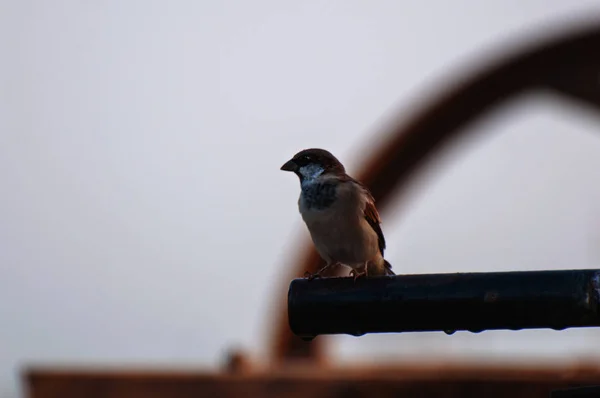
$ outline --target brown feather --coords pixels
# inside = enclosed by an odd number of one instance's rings
[[[377,211],[373,202],[368,200],[365,207],[364,214],[365,218],[369,224],[374,230],[377,234],[378,238],[379,249],[383,257],[386,245],[384,236],[380,226],[380,220],[379,215]]]
[[[378,244],[381,255],[383,256],[386,245],[385,239],[382,230],[380,226],[381,221],[380,216],[375,206],[375,201],[373,197],[368,188],[358,181],[351,177],[346,174],[339,179],[342,181],[352,181],[363,189],[367,197],[367,200],[364,211],[364,216],[366,220],[371,227],[376,233],[378,237]],[[387,263],[390,269],[392,266]]]

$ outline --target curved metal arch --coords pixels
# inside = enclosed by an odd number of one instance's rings
[[[380,210],[387,206],[391,195],[397,188],[406,186],[411,176],[452,139],[458,138],[465,126],[501,103],[527,90],[545,88],[600,110],[600,24],[594,24],[533,46],[484,69],[453,89],[448,90],[433,101],[408,122],[390,126],[388,134],[389,140],[368,161],[358,177],[371,189]],[[271,359],[275,362],[291,359],[323,360],[323,338],[307,343],[291,333],[287,320],[287,307],[282,303],[285,296],[279,295],[279,309],[274,327]],[[291,278],[301,277],[307,269],[313,272],[324,265],[311,244],[302,251],[305,255],[297,260],[293,267],[293,273],[284,279],[286,288]]]

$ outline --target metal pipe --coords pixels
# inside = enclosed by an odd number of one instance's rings
[[[358,336],[368,333],[387,333],[441,331],[451,334],[457,331],[468,331],[476,333],[486,330],[508,329],[512,330],[546,328],[561,330],[566,328],[600,326],[599,304],[600,300],[600,270],[586,270],[534,271],[507,272],[406,275],[383,277],[360,278],[340,277],[309,279],[294,279],[289,286],[288,299],[288,319],[291,330],[295,335],[309,340],[319,335],[334,334],[346,334]]]

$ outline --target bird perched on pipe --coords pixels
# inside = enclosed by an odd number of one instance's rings
[[[331,266],[341,264],[351,268],[350,273],[355,279],[361,276],[395,275],[389,262],[384,259],[385,239],[380,226],[381,220],[370,191],[362,184],[348,175],[340,161],[327,150],[315,148],[301,150],[282,166],[281,170],[292,172],[299,177],[301,188],[298,204],[301,215],[309,231],[316,250],[327,264],[314,274],[309,274],[310,279],[318,276]]]

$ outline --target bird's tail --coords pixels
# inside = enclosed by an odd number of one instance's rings
[[[392,276],[396,275],[392,270],[392,266],[388,261],[384,259],[384,275],[387,275]]]

